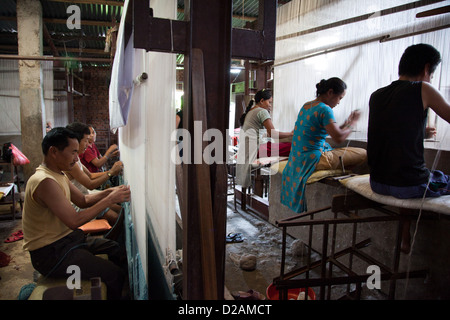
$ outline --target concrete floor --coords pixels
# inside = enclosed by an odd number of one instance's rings
[[[235,211],[231,199],[227,211],[227,233],[241,233],[244,238],[244,242],[227,244],[226,250],[225,284],[227,290],[232,293],[253,289],[266,296],[266,290],[275,277],[279,276],[281,259],[281,230],[250,212],[244,212],[239,209]],[[22,287],[27,284],[34,282],[38,275],[32,267],[28,253],[22,249],[22,240],[10,243],[4,243],[5,239],[12,233],[22,228],[22,220],[18,218],[14,221],[0,213],[0,250],[10,256],[11,260],[8,266],[0,268],[0,300],[16,300]],[[291,249],[291,245],[297,241],[288,235],[287,242],[286,271],[305,264],[306,257],[301,255],[301,251],[296,250],[296,255]],[[251,271],[245,271],[240,266],[240,259],[246,255],[253,255],[256,259],[256,268]],[[384,299],[381,295],[372,294],[366,299]]]
[[[3,211],[0,214],[0,251],[10,256],[11,259],[8,265],[0,268],[0,300],[17,300],[21,288],[25,285],[34,282],[35,273],[30,261],[29,253],[22,249],[23,240],[9,243],[4,242],[12,233],[22,229],[22,220],[17,218],[13,221],[10,214],[6,215]]]
[[[279,276],[281,259],[281,231],[267,222],[248,212],[244,212],[239,209],[235,212],[230,206],[227,212],[227,233],[242,233],[244,241],[240,243],[230,243],[226,245],[226,252],[225,283],[229,292],[246,291],[252,289],[266,295],[266,289],[272,282],[275,277]],[[256,257],[256,269],[252,271],[245,271],[240,266],[241,258],[246,256],[251,255]],[[295,266],[300,258],[294,258],[288,254],[287,267],[289,268]],[[293,239],[289,237],[288,244],[292,243]]]
[[[230,292],[255,290],[263,294],[267,297],[266,292],[267,287],[272,283],[273,279],[280,275],[282,246],[282,230],[270,223],[260,218],[250,211],[245,212],[240,209],[240,205],[238,204],[235,211],[232,200],[228,201],[227,221],[227,234],[241,232],[246,239],[241,243],[226,244],[226,256],[225,285]],[[299,240],[287,235],[286,249],[285,273],[303,266],[307,265],[307,247]],[[361,299],[368,300],[386,300],[386,295],[377,290],[370,290],[363,286],[362,290]],[[240,258],[246,255],[251,255],[256,256],[256,269],[252,271],[246,271],[239,267]],[[332,287],[330,299],[333,300],[341,299],[345,294],[347,290],[347,285],[341,285]],[[319,268],[311,270],[310,278],[318,278],[320,274]],[[312,251],[311,261],[315,261],[320,259],[320,255]],[[313,288],[318,299],[320,287]],[[302,279],[306,275],[301,275],[296,279]],[[354,290],[355,286],[351,285],[350,290]]]
[[[226,244],[226,270],[225,279],[228,290],[232,292],[253,289],[265,295],[266,288],[279,273],[281,252],[281,232],[268,223],[251,214],[240,211],[236,212],[228,208],[227,232],[241,232],[245,240],[241,243]],[[22,287],[27,284],[33,283],[38,275],[31,265],[29,253],[22,249],[23,240],[5,244],[4,240],[14,232],[22,229],[22,220],[19,218],[13,221],[10,215],[4,215],[0,214],[0,250],[11,257],[10,265],[0,268],[0,300],[16,300]],[[252,271],[244,271],[239,266],[239,259],[247,253],[256,256],[257,260],[256,269]],[[288,259],[288,266],[294,266],[296,262],[292,259]],[[290,244],[293,239],[289,239]]]

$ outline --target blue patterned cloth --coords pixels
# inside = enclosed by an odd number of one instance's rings
[[[311,174],[315,171],[316,166],[323,152],[332,150],[331,146],[325,141],[327,134],[325,127],[331,123],[336,122],[331,108],[322,102],[313,101],[305,104],[300,111],[295,126],[292,142],[292,147],[288,161],[282,175],[281,203],[287,206],[296,213],[300,213],[307,210],[305,195],[306,183]]]

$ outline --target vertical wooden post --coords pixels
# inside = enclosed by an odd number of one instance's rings
[[[43,114],[45,110],[43,95],[42,74],[42,67],[40,61],[29,61],[19,60],[20,98],[20,112],[22,141],[28,143],[23,143],[22,150],[30,161],[30,164],[23,166],[25,182],[34,173],[36,168],[42,162],[42,151],[39,143],[30,143],[33,141],[40,141],[44,135],[45,121]],[[22,56],[42,56],[43,48],[43,32],[42,9],[41,5],[39,1],[25,0],[17,0],[18,49],[18,53]]]
[[[226,159],[226,140],[229,112],[229,96],[231,57],[231,30],[232,4],[231,0],[221,1],[191,0],[190,7],[185,9],[185,14],[189,14],[189,47],[185,59],[185,106],[183,117],[184,125],[192,134],[194,121],[200,120],[205,130],[212,128],[220,130],[223,136],[223,147],[224,163]],[[205,168],[194,165],[182,166],[186,171],[186,195],[188,200],[187,209],[188,213],[186,226],[183,230],[185,235],[184,243],[188,247],[183,251],[188,265],[202,266],[203,278],[199,279],[198,268],[185,268],[184,296],[188,299],[223,299],[225,258],[224,260],[226,228],[226,173],[223,169],[223,164],[213,163]],[[196,62],[201,51],[204,70],[205,117],[195,116],[194,111],[199,109],[199,100],[192,95],[197,95],[198,79],[197,68],[192,65]],[[206,235],[213,235],[213,248],[202,239]],[[212,223],[213,230],[202,230],[206,225],[205,220]],[[202,243],[203,252],[199,254],[198,245],[189,246],[194,243]],[[203,283],[209,277],[215,276],[215,283]],[[208,215],[210,209],[211,217],[201,216]],[[209,260],[209,264],[205,263],[205,258]],[[201,214],[195,218],[194,213]],[[201,176],[197,170],[202,170]],[[208,193],[206,187],[210,189]],[[208,281],[213,281],[210,277]]]
[[[183,181],[178,191],[182,201],[183,243],[183,299],[223,299],[224,294],[227,181],[226,158],[230,95],[230,76],[231,58],[250,59],[265,61],[274,59],[275,44],[276,0],[260,0],[260,17],[262,21],[258,30],[232,29],[232,0],[215,1],[205,0],[185,0],[185,21],[171,20],[156,18],[151,15],[147,0],[133,0],[134,47],[154,51],[184,54],[184,91],[183,128],[188,130],[195,142],[194,120],[202,121],[203,131],[209,129],[218,129],[222,134],[222,144],[223,163],[215,163],[207,165],[198,165],[194,163],[194,156],[191,154],[191,164],[182,164],[182,172],[176,173]],[[194,93],[194,82],[197,75],[193,67],[193,52],[198,50],[203,54],[204,96],[204,105],[198,106],[198,92]],[[201,116],[194,114],[194,110],[204,112]],[[209,243],[205,243],[204,239],[211,239]]]

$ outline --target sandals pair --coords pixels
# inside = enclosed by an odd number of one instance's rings
[[[229,233],[226,237],[226,243],[240,243],[244,241],[244,238],[242,237],[242,233]]]
[[[5,243],[9,243],[24,239],[23,238],[23,234],[22,230],[18,230],[10,235],[6,240],[4,240]]]
[[[231,293],[232,296],[237,300],[266,300],[266,297],[262,294],[257,291],[251,289],[246,292],[240,291]]]

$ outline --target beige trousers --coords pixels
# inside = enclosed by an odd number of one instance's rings
[[[367,159],[367,153],[365,149],[352,147],[345,148],[338,148],[322,153],[319,162],[316,167],[316,170],[330,170],[341,169],[341,165],[340,158],[342,158],[344,167],[345,169],[363,164]]]

